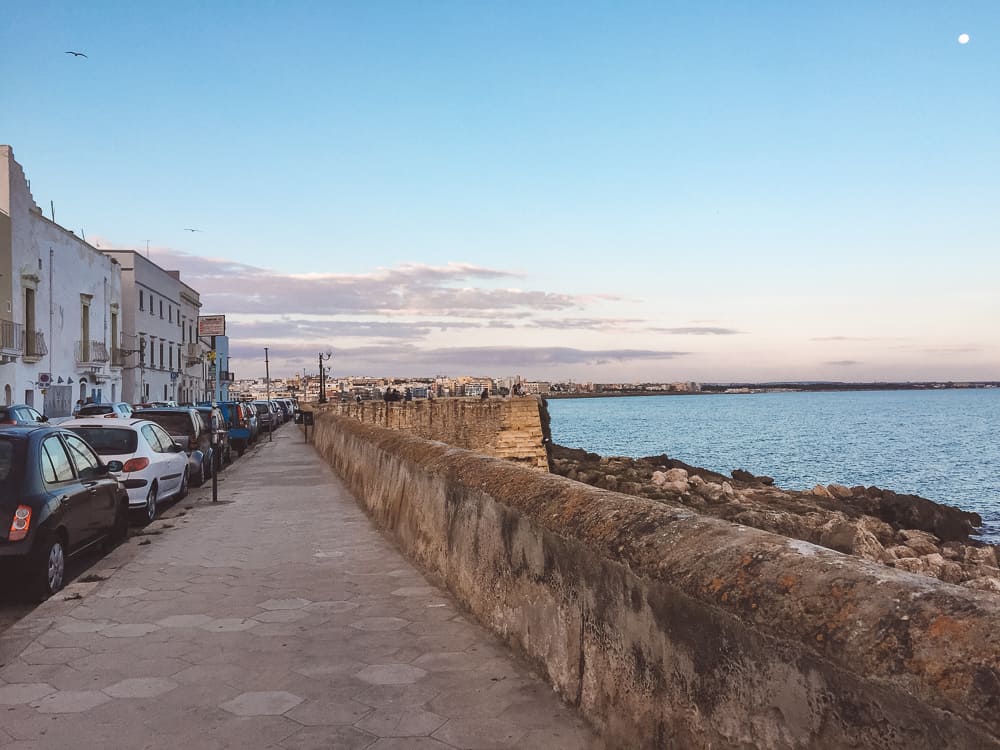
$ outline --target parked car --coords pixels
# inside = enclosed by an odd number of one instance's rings
[[[279,422],[282,424],[286,423],[292,417],[291,409],[284,399],[274,399],[273,402],[278,410]]]
[[[48,418],[37,411],[33,407],[22,404],[16,405],[0,406],[0,425],[15,425],[19,424],[26,425],[44,423],[48,421]]]
[[[243,455],[251,439],[251,426],[248,419],[248,409],[243,403],[231,401],[216,402],[218,407],[222,412],[227,426],[230,449],[235,448],[239,456]]]
[[[66,558],[98,544],[112,545],[125,538],[128,524],[128,496],[112,472],[121,471],[124,465],[117,461],[104,463],[87,443],[76,434],[57,427],[37,425],[6,427],[0,431],[0,563],[6,568],[5,581],[21,583],[32,598],[43,598],[59,590],[64,585]]]
[[[62,426],[83,438],[105,462],[118,460],[123,466],[117,478],[128,493],[129,507],[136,519],[146,524],[156,519],[158,503],[171,498],[182,499],[188,492],[188,459],[183,446],[172,439],[161,426],[148,420],[136,419],[109,421],[97,418],[84,418],[65,423]]]
[[[76,413],[77,418],[96,416],[102,416],[110,418],[129,418],[132,414],[132,408],[129,404],[122,402],[110,403],[86,404],[82,405]]]
[[[132,412],[135,418],[148,420],[160,425],[170,436],[175,441],[183,446],[188,455],[189,481],[194,487],[202,484],[212,476],[212,452],[211,435],[204,427],[200,415],[194,407],[157,408],[139,409]]]
[[[256,408],[251,403],[245,402],[237,402],[244,415],[244,421],[248,424],[250,434],[249,443],[252,444],[256,439],[259,433],[259,426]]]
[[[261,432],[266,432],[277,428],[280,423],[276,414],[277,409],[271,401],[263,400],[257,400],[252,403],[256,410]]]
[[[212,437],[214,449],[219,453],[219,468],[223,468],[223,464],[232,462],[232,452],[226,416],[216,403],[206,404],[201,403],[195,407],[201,416],[203,425]]]

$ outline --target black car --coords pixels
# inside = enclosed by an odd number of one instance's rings
[[[9,425],[22,424],[29,425],[47,422],[48,418],[40,413],[32,407],[24,404],[0,406],[0,425]]]
[[[111,472],[122,471],[122,462],[114,461],[105,464],[84,440],[70,431],[45,425],[6,427],[0,430],[0,564],[9,571],[6,580],[19,583],[32,598],[44,598],[63,587],[66,558],[100,543],[111,546],[126,537],[128,525],[128,494]]]

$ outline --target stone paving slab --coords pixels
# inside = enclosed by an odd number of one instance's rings
[[[335,475],[289,425],[223,472],[219,504],[207,503],[205,488],[115,552],[101,566],[101,581],[76,587],[70,596],[54,597],[0,636],[0,748],[4,750],[81,747],[313,750],[582,749],[604,747],[573,711],[492,636],[460,612],[447,593],[430,584],[371,524]]]

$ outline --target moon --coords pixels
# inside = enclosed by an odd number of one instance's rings
[[[970,37],[968,33],[963,33],[958,36],[957,40],[959,44],[964,45],[969,43]]]

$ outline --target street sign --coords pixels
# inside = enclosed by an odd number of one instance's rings
[[[199,316],[198,321],[198,337],[223,336],[227,335],[225,331],[226,327],[225,315],[211,315],[207,316]]]
[[[51,373],[47,372],[43,372],[38,374],[38,378],[37,383],[39,387],[46,387],[50,385],[52,380]]]

